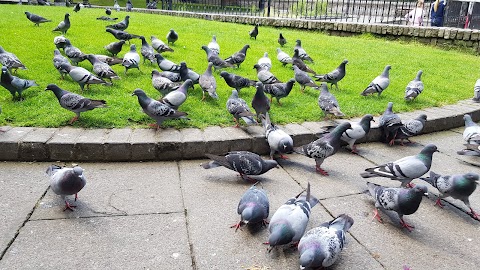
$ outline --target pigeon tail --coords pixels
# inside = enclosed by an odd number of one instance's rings
[[[347,232],[354,223],[354,219],[349,216],[345,214],[342,214],[340,215],[329,223],[329,228],[334,228],[335,230]]]
[[[434,187],[436,187],[436,182],[439,177],[441,177],[441,175],[437,174],[432,171],[430,171],[430,176],[428,177],[421,177],[420,179],[425,181]]]

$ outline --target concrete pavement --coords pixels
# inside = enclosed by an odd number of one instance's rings
[[[205,160],[182,160],[184,161],[109,163],[79,163],[85,170],[87,185],[79,194],[76,212],[63,211],[63,201],[48,188],[48,180],[44,172],[49,163],[33,162],[4,162],[0,164],[0,248],[1,252],[0,269],[270,269],[298,269],[298,252],[291,248],[280,248],[267,253],[267,247],[262,244],[269,234],[265,228],[244,228],[236,232],[228,227],[239,220],[236,209],[240,197],[250,185],[231,171],[224,168],[205,170],[198,165]],[[426,144],[433,141],[441,152],[434,154],[432,170],[442,174],[462,173],[470,171],[479,173],[477,158],[456,155],[455,151],[462,148],[462,128],[447,131],[415,137],[413,145],[388,147],[379,143],[359,144],[360,155],[354,155],[344,150],[327,159],[322,167],[331,174],[327,177],[315,173],[314,160],[298,155],[289,155],[290,160],[280,160],[281,168],[272,170],[258,177],[270,200],[270,218],[279,206],[311,183],[312,193],[320,199],[320,204],[313,208],[307,230],[342,213],[350,214],[356,222],[347,236],[347,245],[336,264],[329,269],[403,269],[404,264],[414,269],[473,269],[480,264],[480,223],[466,214],[468,210],[460,201],[449,199],[445,210],[434,206],[436,192],[429,186],[429,197],[425,197],[418,212],[404,219],[417,227],[410,233],[399,226],[397,221],[384,218],[384,225],[372,219],[374,206],[373,199],[364,193],[365,181],[359,175],[365,168],[416,153]],[[471,197],[472,207],[480,212],[480,197],[478,189]],[[376,183],[397,187],[400,182],[371,178]]]

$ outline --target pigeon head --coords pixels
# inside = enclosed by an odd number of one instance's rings
[[[207,46],[203,45],[201,48],[208,53],[209,52],[211,51]]]
[[[269,245],[272,246],[282,245],[290,243],[292,238],[294,237],[294,233],[290,225],[289,225],[285,223],[278,223],[280,224],[275,224],[275,225],[271,230],[268,240]]]
[[[241,218],[242,222],[246,224],[251,223],[257,223],[263,220],[263,216],[261,211],[258,210],[260,210],[258,205],[255,204],[247,207],[243,210],[241,214]]]
[[[72,45],[69,39],[65,39],[64,43],[65,43],[66,46],[71,46]]]
[[[87,60],[88,59],[91,63],[98,61],[97,60],[96,56],[92,54],[89,54],[85,56]]]
[[[283,51],[279,48],[276,49],[277,53],[277,54]]]
[[[464,122],[465,120],[465,126],[467,127],[472,126],[476,125],[475,124],[472,119],[470,115],[469,114],[465,114],[463,118]]]
[[[418,194],[428,195],[428,188],[424,185],[418,184],[413,188],[413,192],[417,193]]]
[[[323,254],[319,252],[319,250],[316,251],[315,248],[310,248],[301,252],[300,259],[300,269],[313,269],[323,262],[325,258]]]
[[[299,57],[299,50],[298,49],[294,49],[294,57]]]
[[[225,71],[221,71],[220,74],[220,76],[225,78],[226,77],[230,74],[229,73]]]
[[[293,151],[293,146],[290,141],[290,140],[286,138],[282,138],[279,142],[279,147],[282,153],[292,153]]]
[[[345,58],[342,62],[343,66],[344,65],[348,64],[348,60],[346,59]]]
[[[161,75],[160,74],[160,72],[158,70],[154,69],[153,71],[152,69],[151,76],[152,77]]]
[[[31,13],[27,11],[25,13],[27,17],[29,17]]]
[[[125,20],[127,20],[128,21],[130,17],[128,14],[125,18]]]
[[[1,45],[0,48],[0,53],[5,53],[5,51]]]
[[[387,111],[392,112],[393,106],[393,102],[389,102],[387,106],[386,112]]]
[[[257,72],[263,69],[262,68],[260,65],[256,64],[252,67],[257,70]]]
[[[232,89],[232,93],[230,97],[231,98],[238,98],[239,96],[238,95],[238,91],[236,89]]]
[[[416,79],[419,80],[420,80],[423,73],[423,70],[419,70],[417,73]]]
[[[262,57],[268,58],[268,52],[264,52],[264,56]]]
[[[130,52],[136,52],[136,45],[135,44],[131,44],[130,48]]]
[[[55,84],[49,84],[45,89],[45,91],[48,91],[49,90],[53,92],[57,97],[61,97],[62,95],[63,90],[60,88]]]
[[[6,66],[3,66],[2,69],[2,74],[8,74],[8,70]]]
[[[296,45],[301,46],[301,40],[297,39],[296,41]]]
[[[76,167],[73,167],[73,171],[76,176],[82,176],[84,170],[82,170],[84,169],[78,166],[74,166]]]
[[[137,90],[136,88],[132,94],[132,96],[142,97],[146,97],[146,93],[141,89],[137,88]]]
[[[157,61],[166,59],[160,54],[157,53],[153,56],[157,59]]]
[[[427,115],[423,114],[421,114],[415,119],[418,120],[424,123],[427,119]]]
[[[362,121],[365,122],[369,122],[373,121],[375,122],[373,118],[373,115],[369,114],[367,114],[363,116],[361,120],[362,123]]]
[[[181,62],[180,64],[181,68],[182,68],[186,69],[187,67],[187,66],[186,62]]]
[[[436,146],[437,145],[431,144],[427,144],[422,150],[420,153],[420,154],[429,155],[431,156],[434,152],[439,152]]]
[[[54,55],[61,55],[60,51],[57,49],[54,50]]]
[[[262,167],[262,172],[266,172],[273,168],[278,168],[278,164],[277,161],[273,160],[264,160],[264,163]]]
[[[478,174],[469,172],[469,173],[464,174],[464,178],[472,182],[477,182],[478,184],[479,176]]]
[[[191,79],[187,79],[183,84],[185,90],[185,92],[187,88],[188,90],[188,88],[193,86],[193,81]]]
[[[59,70],[65,70],[66,72],[70,72],[73,68],[73,66],[68,63],[64,63],[59,66]]]
[[[70,14],[68,13],[65,14],[65,19],[68,19],[70,16]]]
[[[351,124],[348,122],[343,122],[332,130],[331,134],[337,135],[340,134],[340,137],[346,130],[351,129]]]

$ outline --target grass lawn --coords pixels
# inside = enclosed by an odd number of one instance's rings
[[[305,49],[316,62],[309,66],[319,73],[326,73],[336,68],[343,59],[348,59],[347,75],[339,84],[341,91],[333,90],[344,113],[349,117],[360,116],[368,113],[381,114],[389,101],[394,101],[394,111],[407,111],[453,103],[473,96],[473,86],[478,77],[480,63],[477,56],[456,51],[446,51],[415,43],[408,44],[374,38],[368,35],[356,37],[345,37],[329,36],[319,32],[260,27],[257,40],[251,40],[248,34],[252,26],[193,19],[135,13],[130,13],[130,25],[127,31],[148,37],[152,34],[165,41],[165,36],[170,28],[175,28],[180,37],[173,47],[176,52],[163,54],[167,59],[177,62],[186,61],[188,66],[200,74],[204,72],[207,65],[205,52],[200,47],[210,42],[212,35],[216,35],[221,48],[221,57],[226,58],[249,43],[251,48],[247,53],[247,58],[240,68],[225,70],[256,80],[256,71],[252,68],[264,52],[268,52],[273,63],[272,72],[284,82],[293,77],[293,69],[283,67],[276,59],[277,38],[279,33],[283,33],[288,42],[283,50],[292,55],[296,39],[300,38]],[[13,102],[9,92],[0,87],[0,125],[53,127],[66,126],[74,114],[60,107],[53,93],[44,89],[49,83],[54,83],[67,90],[80,94],[80,86],[68,77],[63,82],[59,78],[59,74],[52,64],[54,46],[53,38],[59,34],[51,31],[63,18],[66,12],[70,12],[72,26],[67,35],[73,44],[85,53],[108,54],[103,46],[115,40],[111,34],[105,32],[105,25],[110,23],[94,19],[105,14],[102,9],[83,9],[76,14],[71,8],[34,6],[2,5],[0,9],[0,44],[5,49],[16,54],[29,69],[17,71],[20,78],[35,79],[40,86],[27,89],[24,93],[25,101]],[[159,98],[159,94],[151,85],[151,70],[160,68],[147,62],[141,65],[141,72],[130,70],[127,75],[123,74],[124,68],[119,65],[112,67],[122,77],[111,86],[94,85],[82,95],[95,99],[105,99],[110,107],[106,109],[97,109],[83,113],[74,126],[106,128],[121,127],[145,127],[154,121],[142,112],[136,97],[130,95],[135,88],[142,88],[150,97]],[[232,118],[226,110],[225,105],[231,91],[217,71],[215,75],[217,79],[219,100],[208,99],[201,103],[202,92],[198,84],[194,90],[189,90],[189,98],[179,109],[188,113],[191,121],[179,120],[166,121],[163,125],[173,127],[204,127],[214,125],[227,126],[233,124]],[[273,121],[281,124],[308,121],[318,121],[323,119],[323,114],[317,104],[318,91],[308,88],[303,95],[299,90],[300,86],[296,84],[290,95],[282,100],[283,106],[272,105],[271,114]],[[380,74],[387,63],[392,66],[390,74],[391,84],[380,96],[363,97],[359,95],[373,78]],[[424,71],[425,90],[415,102],[406,103],[403,99],[406,84],[414,78],[419,68]],[[25,17],[24,10],[49,18],[53,21],[36,27]],[[242,90],[240,95],[250,104],[255,91],[254,87]],[[87,60],[78,65],[91,71],[91,65]],[[113,12],[114,16],[123,19],[125,12]],[[135,38],[134,42],[139,49],[142,43]],[[121,57],[128,51],[128,46],[124,46]]]

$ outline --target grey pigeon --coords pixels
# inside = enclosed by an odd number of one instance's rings
[[[133,5],[131,1],[132,0],[127,0],[126,5],[126,11],[128,12],[132,11],[133,7]]]
[[[293,63],[293,59],[286,53],[284,52],[279,48],[277,48],[277,60],[281,62],[283,66],[286,66],[287,64],[291,64]]]
[[[377,93],[379,97],[381,93],[388,87],[390,83],[389,76],[389,71],[392,67],[389,65],[387,65],[381,75],[380,75],[373,79],[373,81],[365,88],[361,94],[362,96],[366,96],[372,94],[372,95],[376,93]]]
[[[261,67],[260,68],[265,70],[270,71],[270,70],[272,66],[272,62],[270,58],[269,57],[267,52],[265,52],[263,56],[257,61],[257,65]]]
[[[86,59],[86,55],[79,49],[71,44],[70,40],[66,39],[65,41],[64,50],[66,56],[71,60],[74,65],[76,65],[80,62],[84,61]]]
[[[186,81],[188,79],[192,80],[193,86],[192,84],[192,89],[194,84],[198,84],[199,82],[200,75],[194,71],[188,68],[185,62],[181,62],[180,64],[180,68],[178,71],[181,77],[182,81]]]
[[[256,81],[251,80],[235,74],[226,72],[227,71],[223,71],[219,74],[224,79],[228,86],[234,88],[239,92],[242,88],[246,88],[251,86],[255,86]]]
[[[25,14],[28,20],[29,20],[34,23],[34,25],[38,26],[42,23],[51,22],[51,20],[49,20],[41,16],[31,13],[27,11],[26,10]]]
[[[419,70],[415,78],[411,81],[410,81],[406,87],[404,100],[405,99],[407,101],[411,101],[415,99],[423,91],[424,87],[424,85],[421,79],[423,72],[422,70]]]
[[[58,49],[55,49],[54,52],[53,63],[54,67],[58,70],[61,76],[61,79],[64,79],[64,75],[69,73],[65,70],[62,70],[61,67],[62,64],[69,65],[70,63],[68,59],[62,55]]]
[[[261,114],[265,115],[270,109],[270,101],[264,92],[265,89],[263,84],[261,82],[257,82],[255,86],[256,88],[256,92],[252,100],[251,104],[257,115],[257,119],[259,119]]]
[[[3,66],[7,67],[10,72],[13,68],[16,74],[18,68],[26,70],[27,69],[24,64],[20,61],[16,55],[5,50],[4,50],[2,46],[0,46],[0,63]]]
[[[80,11],[81,7],[80,3],[77,3],[74,7],[73,11],[76,12]]]
[[[155,52],[152,46],[146,41],[145,37],[141,36],[140,38],[142,42],[141,51],[141,53],[143,57],[143,62],[144,64],[146,59],[147,59],[151,61],[151,63],[154,63],[156,60],[155,56]]]
[[[113,17],[101,16],[96,18],[98,20],[110,21],[114,21],[118,20],[118,17],[112,18]]]
[[[276,246],[291,244],[298,244],[306,229],[312,208],[318,203],[318,199],[311,195],[310,190],[310,183],[307,185],[306,196],[300,196],[303,192],[290,199],[276,210],[271,219],[268,227],[269,233],[268,242],[264,244],[270,245],[271,249]]]
[[[215,70],[228,67],[233,67],[234,65],[225,61],[226,60],[221,59],[218,55],[213,52],[206,46],[202,46],[202,48],[206,53],[208,62],[212,62],[215,69]]]
[[[90,54],[86,56],[88,60],[89,60],[93,67],[93,72],[98,76],[101,78],[108,79],[112,84],[112,79],[120,79],[113,69],[106,63],[103,62],[98,59],[95,55]]]
[[[379,126],[381,130],[382,134],[381,138],[382,142],[384,140],[390,144],[391,145],[393,145],[396,136],[399,128],[403,125],[399,116],[393,112],[393,102],[389,102],[386,109],[382,115],[379,120]]]
[[[66,13],[63,21],[61,21],[53,31],[60,31],[64,36],[69,29],[71,25],[70,26],[70,22],[69,18],[70,14],[68,13]]]
[[[271,97],[270,101],[272,102],[274,96],[276,99],[278,104],[281,105],[280,100],[282,98],[287,97],[293,88],[293,86],[295,83],[295,79],[291,79],[285,83],[281,83],[267,84],[264,85],[265,90],[264,91],[269,94],[271,95]]]
[[[79,119],[81,112],[92,110],[96,108],[106,108],[107,106],[105,100],[93,100],[74,93],[69,92],[60,88],[54,84],[49,84],[45,90],[49,90],[53,92],[57,98],[61,107],[73,112],[77,115],[68,122],[71,124]]]
[[[307,73],[299,69],[297,66],[293,65],[295,79],[300,85],[301,89],[300,89],[303,94],[306,85],[307,86],[317,89],[319,89],[319,87]]]
[[[239,98],[237,90],[233,89],[231,95],[227,101],[226,106],[228,112],[234,117],[234,121],[236,122],[236,126],[234,127],[239,127],[239,124],[238,119],[241,118],[248,124],[253,124],[257,122],[253,119],[253,113],[251,113],[250,109],[245,101],[241,98]]]
[[[151,74],[153,87],[160,92],[162,96],[166,95],[170,92],[179,88],[181,84],[177,82],[173,82],[169,79],[166,77],[161,76],[160,72],[157,70],[152,70]]]
[[[270,149],[270,158],[274,160],[274,154],[278,152],[282,159],[288,159],[283,154],[287,153],[291,153],[293,150],[293,140],[290,135],[289,135],[271,122],[268,112],[264,115],[260,116],[264,128],[266,133],[266,139],[269,145]]]
[[[415,136],[420,134],[425,126],[426,121],[428,117],[424,114],[420,114],[419,116],[413,119],[407,120],[398,130],[394,139],[396,139],[394,140],[401,139],[400,144],[403,145],[403,140],[408,140],[406,141],[411,142],[409,139],[410,137]]]
[[[463,118],[465,122],[465,129],[463,133],[463,138],[466,143],[465,146],[467,148],[456,152],[460,155],[476,156],[480,156],[480,126],[479,126],[474,122],[469,114],[465,114]]]
[[[294,54],[292,58],[292,64],[296,66],[301,70],[305,72],[311,73],[315,75],[316,74],[318,74],[314,71],[304,63],[302,59],[300,58],[298,49],[294,49]]]
[[[326,134],[320,138],[308,144],[299,147],[294,149],[295,152],[306,156],[315,159],[316,165],[316,171],[323,175],[327,176],[329,174],[320,167],[325,159],[333,155],[340,149],[341,143],[341,136],[346,130],[351,128],[350,123],[344,122],[337,126],[330,132]]]
[[[207,46],[214,54],[219,55],[220,53],[220,47],[218,43],[217,42],[216,37],[217,36],[213,35],[212,40]]]
[[[163,72],[159,72],[159,75],[168,79],[173,82],[180,82],[182,81],[181,76],[179,73],[167,71],[161,71]]]
[[[239,51],[235,53],[231,56],[225,59],[226,62],[231,64],[233,65],[237,65],[237,68],[239,68],[241,64],[242,63],[243,63],[246,57],[247,49],[249,49],[251,47],[247,44]]]
[[[158,53],[162,53],[167,51],[174,52],[173,48],[172,50],[167,44],[166,45],[163,41],[152,35],[151,38],[151,42],[152,46]]]
[[[149,2],[146,7],[148,9],[157,9],[157,6],[158,4],[156,0]]]
[[[113,57],[108,56],[104,55],[95,54],[94,56],[99,60],[109,65],[110,66],[118,64],[121,64],[123,62],[123,58]]]
[[[254,38],[256,41],[256,39],[258,35],[258,24],[254,26],[254,27],[249,33],[250,38]]]
[[[346,233],[354,223],[354,220],[349,216],[345,214],[341,214],[336,218],[328,222],[326,222],[308,231],[300,240],[298,247],[300,258],[300,269],[317,269],[331,266],[335,263],[344,247],[346,238]]]
[[[243,225],[255,224],[262,223],[265,227],[268,223],[267,220],[269,213],[269,201],[266,192],[262,189],[258,189],[256,186],[257,183],[251,186],[242,196],[240,200],[237,208],[237,212],[241,217],[240,222],[230,227],[232,228],[236,228],[235,232]]]
[[[299,56],[302,60],[307,61],[314,62],[313,60],[306,52],[303,48],[301,44],[301,40],[296,40],[296,44],[294,48],[294,51],[296,48],[299,52]]]
[[[378,212],[379,209],[396,212],[400,219],[400,225],[410,231],[415,227],[406,223],[403,218],[404,215],[411,215],[417,211],[424,195],[427,195],[427,187],[419,184],[412,188],[388,188],[367,182],[367,185],[369,192],[375,201],[375,207],[374,216],[379,222],[384,223]]]
[[[474,97],[471,99],[475,102],[480,102],[480,79],[478,79],[475,84],[474,87]]]
[[[129,22],[130,16],[127,15],[123,20],[115,24],[105,26],[107,27],[105,28],[111,28],[117,30],[119,30],[123,31],[127,29],[129,25]]]
[[[136,68],[140,71],[139,67],[140,61],[140,57],[136,50],[136,48],[135,44],[131,44],[130,47],[130,51],[126,53],[123,59],[122,65],[125,67],[125,74],[127,73],[128,69],[135,68]]]
[[[365,169],[365,172],[360,174],[363,178],[380,177],[388,178],[402,182],[401,187],[406,187],[414,179],[420,177],[429,171],[432,163],[432,157],[434,152],[438,152],[437,147],[433,144],[428,144],[423,148],[419,154],[412,156],[408,156],[395,161],[386,163],[375,167]]]
[[[243,179],[256,183],[257,181],[247,176],[250,175],[260,175],[268,171],[273,168],[278,167],[278,163],[274,160],[264,160],[258,155],[254,153],[246,151],[233,151],[221,156],[209,154],[204,155],[213,161],[206,162],[200,165],[205,169],[209,169],[217,167],[222,166],[231,170],[238,172]]]
[[[281,83],[281,81],[275,77],[275,75],[271,73],[271,72],[267,70],[262,68],[260,65],[256,64],[255,63],[254,67],[257,71],[257,77],[262,83],[267,84],[277,83]]]
[[[111,28],[107,28],[106,31],[107,32],[111,33],[116,39],[120,40],[124,40],[130,42],[130,39],[137,38],[141,37],[140,36],[133,34],[131,34],[125,31],[112,29]]]
[[[173,30],[175,29],[169,29],[171,30],[167,33],[166,37],[168,45],[171,44],[173,45],[178,39],[179,38],[178,34]]]
[[[122,48],[125,43],[125,40],[119,40],[121,41],[115,42],[110,43],[104,47],[107,51],[108,51],[114,56],[116,56],[120,51],[121,53]]]
[[[114,0],[114,4],[113,7],[118,13],[120,10],[120,6],[117,1],[118,0]]]
[[[318,104],[321,109],[326,117],[330,114],[332,114],[337,117],[343,117],[344,115],[341,111],[337,100],[333,94],[329,92],[328,86],[324,81],[321,85],[321,89],[318,100]]]
[[[58,49],[63,49],[66,43],[67,38],[66,38],[62,35],[60,36],[56,36],[54,39],[54,44],[57,48]]]
[[[188,88],[192,86],[193,84],[191,80],[187,79],[179,88],[170,92],[161,99],[160,102],[163,103],[173,109],[177,110],[181,104],[183,104],[187,98],[188,92],[187,93]]]
[[[205,93],[208,93],[212,98],[217,99],[219,98],[216,92],[216,90],[217,86],[215,77],[212,75],[212,71],[213,63],[209,62],[206,71],[200,76],[199,80],[199,84],[203,91],[202,92],[202,102],[205,98]]]
[[[468,207],[470,211],[469,215],[470,215],[475,219],[480,221],[480,216],[472,208],[469,201],[469,196],[474,192],[476,188],[479,183],[479,175],[475,173],[471,173],[452,175],[447,175],[443,176],[430,171],[430,176],[426,178],[419,178],[427,182],[434,187],[441,193],[435,204],[442,208],[444,206],[440,200],[449,197],[461,200]]]
[[[161,102],[155,100],[148,97],[142,89],[136,88],[132,95],[136,95],[138,97],[138,101],[144,112],[150,117],[156,121],[156,124],[151,126],[155,126],[158,130],[162,124],[165,120],[170,119],[179,118],[183,119],[187,119],[187,113],[183,112],[177,111],[173,109]]]
[[[345,77],[346,73],[346,64],[348,64],[348,60],[344,59],[342,62],[336,69],[326,74],[322,75],[317,75],[313,76],[318,79],[316,80],[319,81],[326,82],[332,84],[330,85],[331,89],[335,84],[337,90],[339,90],[338,85],[337,83]]]
[[[153,56],[156,58],[157,62],[158,65],[161,70],[164,71],[179,72],[180,68],[180,66],[169,60],[164,58],[162,55],[157,53]]]
[[[35,81],[31,80],[27,80],[19,78],[10,74],[6,66],[3,66],[1,75],[0,80],[0,85],[2,86],[10,92],[12,96],[12,99],[15,100],[16,98],[16,93],[18,93],[18,100],[22,100],[22,92],[27,89],[33,86],[38,86]]]
[[[283,33],[279,33],[279,37],[278,40],[277,40],[280,45],[281,46],[283,47],[287,42],[287,41],[282,34]]]
[[[78,67],[72,66],[68,64],[62,64],[60,67],[61,69],[66,71],[73,80],[77,82],[80,86],[83,93],[84,87],[86,85],[87,85],[87,89],[89,88],[90,84],[109,84],[109,83],[91,73],[87,70],[82,67]]]
[[[67,201],[66,196],[71,195],[75,195],[75,202],[78,197],[77,193],[81,191],[86,184],[86,179],[83,174],[84,170],[80,167],[76,166],[72,168],[61,167],[56,165],[52,165],[47,168],[46,172],[50,179],[50,187],[54,193],[61,196],[65,203],[64,211],[68,209],[73,211],[74,205],[72,205]]]
[[[364,137],[369,133],[371,126],[371,121],[374,121],[372,115],[370,114],[366,114],[368,115],[363,116],[361,120],[358,122],[351,122],[351,129],[346,130],[342,135],[341,140],[347,142],[353,154],[354,153],[358,153],[355,143],[358,139],[360,139]]]
[[[112,12],[110,8],[106,8],[105,11],[106,15],[110,16]]]

